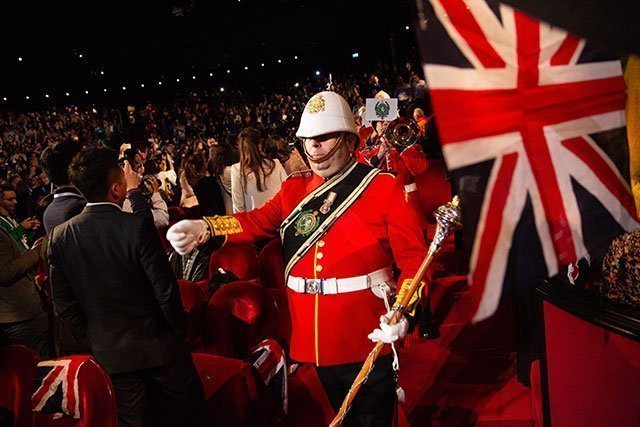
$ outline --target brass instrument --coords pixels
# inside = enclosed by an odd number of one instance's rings
[[[420,136],[420,130],[417,124],[411,120],[398,120],[400,119],[390,122],[382,134],[393,147],[400,150],[403,150],[415,144],[418,140]]]

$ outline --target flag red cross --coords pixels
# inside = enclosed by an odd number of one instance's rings
[[[635,221],[635,206],[627,186],[613,165],[587,134],[623,126],[622,112],[626,101],[625,86],[620,67],[608,62],[597,64],[578,64],[577,59],[585,44],[582,40],[533,19],[506,6],[501,6],[502,23],[482,1],[431,0],[436,14],[452,39],[473,66],[469,68],[426,64],[425,69],[429,82],[444,152],[450,168],[455,169],[490,159],[496,159],[486,191],[472,255],[470,279],[479,304],[488,281],[504,278],[508,248],[527,193],[532,197],[537,227],[542,239],[548,236],[552,246],[543,247],[549,274],[555,274],[559,267],[586,255],[580,232],[580,217],[566,192],[570,174],[578,176],[578,182],[585,179],[581,170],[588,170],[610,194],[607,200],[614,200],[624,211],[623,226]],[[493,312],[499,296],[494,294],[487,306],[476,314],[478,320]],[[574,156],[562,166],[555,157],[561,154],[566,157],[569,152]],[[586,118],[592,125],[579,129]],[[499,245],[506,245],[506,250],[497,251]]]

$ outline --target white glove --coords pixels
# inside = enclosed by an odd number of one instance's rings
[[[382,342],[387,344],[391,344],[400,339],[405,337],[409,327],[409,323],[405,316],[402,316],[400,320],[394,325],[389,325],[388,322],[394,312],[395,311],[391,311],[380,317],[380,327],[368,335],[368,338],[374,342]]]
[[[167,232],[166,237],[178,254],[183,255],[189,254],[193,249],[209,240],[210,236],[209,230],[204,220],[182,220],[170,227]]]

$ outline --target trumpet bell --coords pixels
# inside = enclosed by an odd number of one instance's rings
[[[387,139],[391,144],[397,148],[403,149],[415,144],[418,140],[420,133],[419,129],[416,123],[412,121],[397,121],[391,123],[388,128],[386,133]]]

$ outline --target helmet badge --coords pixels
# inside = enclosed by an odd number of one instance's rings
[[[313,114],[320,112],[325,110],[325,100],[322,94],[320,93],[313,96],[308,102],[305,109],[308,113]]]

